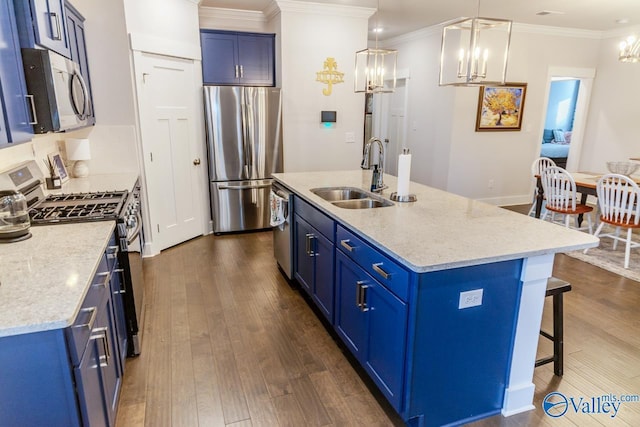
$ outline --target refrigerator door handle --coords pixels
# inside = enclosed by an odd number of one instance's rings
[[[223,190],[241,190],[254,189],[269,188],[271,185],[271,183],[265,183],[267,184],[247,185],[220,185],[219,184],[218,189]]]

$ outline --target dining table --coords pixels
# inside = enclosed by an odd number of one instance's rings
[[[586,204],[589,195],[597,197],[596,189],[598,180],[605,174],[603,173],[587,172],[572,172],[571,175],[573,178],[576,185],[576,191],[581,194],[580,204]],[[537,181],[536,206],[535,213],[535,218],[540,218],[544,196],[544,192],[540,177],[536,175]],[[630,178],[640,186],[640,176],[636,175],[631,175]],[[582,216],[581,214],[578,218],[578,223],[581,224]]]

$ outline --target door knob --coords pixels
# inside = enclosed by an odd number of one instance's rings
[[[199,158],[197,158],[193,160],[193,164],[197,166],[198,164],[199,166],[201,162]]]

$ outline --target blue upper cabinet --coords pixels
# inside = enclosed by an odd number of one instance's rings
[[[275,58],[274,54],[275,34],[248,33],[208,30],[201,30],[202,63],[204,84],[213,85],[275,86]]]
[[[24,74],[14,14],[14,9],[11,0],[0,0],[0,137],[0,148],[6,144],[24,142],[32,139],[33,131],[31,123],[31,117],[24,78]]]
[[[70,57],[69,39],[67,33],[64,3],[64,0],[13,0],[20,33],[20,43],[22,47],[34,47],[38,46],[47,48],[56,52],[66,57]]]

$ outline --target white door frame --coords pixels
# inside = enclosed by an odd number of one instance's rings
[[[543,118],[538,141],[542,141],[542,137],[544,130],[544,119],[548,107],[552,78],[564,77],[568,77],[580,80],[578,96],[575,109],[574,122],[566,169],[574,172],[578,170],[586,125],[586,121],[593,83],[596,73],[596,68],[558,67],[549,67],[547,76],[546,89]],[[539,148],[536,156],[539,157]]]
[[[150,52],[133,49],[132,54],[133,59],[132,64],[135,86],[137,106],[137,119],[140,145],[139,150],[141,154],[141,179],[146,192],[145,202],[146,206],[144,220],[147,225],[145,231],[145,256],[157,255],[164,248],[162,240],[158,236],[155,226],[159,213],[150,209],[152,199],[160,197],[158,188],[149,182],[148,165],[151,146],[149,142],[145,143],[146,137],[142,116],[145,112],[141,111],[142,93],[145,76],[145,55],[155,55],[163,58],[193,61],[194,75],[194,93],[200,93],[199,97],[194,97],[193,101],[194,145],[192,149],[195,155],[201,159],[201,165],[195,169],[196,179],[198,184],[194,190],[197,206],[197,216],[202,219],[199,224],[200,234],[206,234],[211,232],[211,225],[208,207],[208,188],[206,152],[204,150],[204,130],[201,85],[201,70],[200,61],[192,58],[186,58],[164,55],[150,48]],[[196,142],[201,140],[201,144]]]

